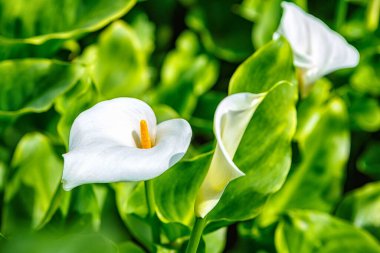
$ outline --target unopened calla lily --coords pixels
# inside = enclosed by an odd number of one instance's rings
[[[188,122],[182,119],[174,119],[165,121],[157,125],[154,112],[145,102],[132,98],[118,98],[101,102],[80,114],[75,120],[71,128],[68,153],[64,154],[63,186],[66,191],[80,185],[90,183],[103,183],[125,181],[137,181],[148,180],[158,176],[167,170],[182,158],[186,152],[190,143],[192,134],[191,128]]]
[[[298,69],[298,77],[302,94],[305,96],[313,83],[320,78],[332,72],[343,68],[354,67],[359,63],[359,52],[352,46],[339,34],[331,29],[319,19],[305,12],[295,4],[287,2],[281,2],[284,12],[278,29],[274,35],[275,39],[282,35],[288,40],[292,47],[294,59],[294,64]]]
[[[228,183],[237,178],[246,175],[233,163],[233,158],[245,131],[256,109],[263,99],[266,93],[259,94],[245,93],[238,93],[226,97],[218,106],[214,118],[214,132],[217,142],[216,148],[210,164],[208,172],[202,184],[197,197],[195,205],[195,214],[199,217],[204,218],[218,203]]]

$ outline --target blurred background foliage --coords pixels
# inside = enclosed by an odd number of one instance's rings
[[[0,176],[1,252],[144,252],[152,248],[143,186],[139,183],[118,183],[106,185],[85,185],[68,192],[63,191],[60,182],[63,166],[62,154],[67,151],[69,133],[72,122],[79,113],[100,101],[122,96],[137,97],[151,104],[159,121],[177,117],[186,118],[191,124],[195,135],[187,156],[191,158],[213,149],[213,116],[216,106],[227,94],[245,90],[257,93],[267,91],[277,82],[283,80],[294,82],[291,52],[287,42],[270,42],[282,15],[280,0],[208,0],[117,1],[96,0],[90,1],[0,0]],[[294,137],[291,130],[296,122],[288,122],[289,133],[281,138],[292,138],[292,164],[284,185],[278,192],[259,192],[246,181],[248,197],[244,205],[229,207],[222,202],[210,215],[215,222],[206,228],[200,252],[379,252],[380,227],[380,156],[380,59],[379,0],[353,0],[317,1],[295,0],[296,4],[319,18],[341,34],[360,51],[361,60],[357,68],[338,71],[318,81],[308,97],[299,99],[297,103],[297,125]],[[156,199],[164,243],[157,248],[159,252],[183,251],[193,220],[193,202],[204,171],[196,170],[210,158],[210,153],[202,155],[192,162],[183,162],[155,180]],[[282,85],[263,110],[264,119],[271,102],[276,103],[293,92]],[[277,175],[270,184],[279,189],[287,175]],[[271,134],[269,126],[259,137],[252,150]],[[290,105],[283,102],[281,107],[285,116]],[[230,213],[230,220],[219,220],[226,211]],[[260,173],[265,170],[265,163],[255,169]],[[236,161],[244,165],[244,158],[237,155]],[[185,177],[194,179],[193,183],[179,180]],[[179,178],[172,190],[173,175]],[[236,185],[232,184],[225,193],[232,192]],[[276,117],[273,122],[283,122],[284,118]],[[277,159],[268,155],[265,159]]]

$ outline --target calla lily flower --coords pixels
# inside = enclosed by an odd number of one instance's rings
[[[118,98],[101,102],[80,114],[75,120],[70,131],[69,152],[64,155],[63,186],[66,191],[80,185],[90,183],[104,183],[124,181],[139,181],[152,179],[160,175],[180,160],[186,152],[190,143],[192,134],[191,128],[188,122],[182,119],[174,119],[165,121],[157,125],[154,112],[145,102],[132,98]]]
[[[214,132],[217,142],[216,148],[210,164],[208,172],[199,190],[195,205],[195,214],[199,217],[204,218],[218,203],[226,187],[232,180],[245,175],[233,162],[233,158],[245,131],[256,109],[263,99],[266,94],[238,93],[226,97],[218,106],[214,116]]]
[[[305,12],[295,4],[287,2],[281,2],[284,12],[278,29],[274,35],[274,39],[283,36],[288,40],[293,50],[294,59],[294,63],[298,70],[298,77],[300,84],[301,94],[306,95],[310,88],[311,84],[323,76],[339,69],[351,67],[355,67],[359,61],[359,52],[352,46],[339,34],[332,30],[324,23],[319,19]]]

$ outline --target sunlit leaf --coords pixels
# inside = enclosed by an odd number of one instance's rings
[[[294,133],[296,121],[295,106],[296,95],[294,85],[287,82],[280,82],[268,93],[255,112],[245,132],[234,157],[234,162],[246,175],[236,179],[228,185],[219,202],[206,218],[211,221],[222,220],[234,221],[252,218],[259,214],[264,204],[269,196],[279,190],[283,184],[290,168],[291,156],[291,150],[290,143]]]
[[[147,63],[147,55],[142,46],[139,38],[135,31],[128,25],[122,21],[116,21],[101,34],[97,49],[97,56],[94,65],[94,70],[93,74],[95,83],[101,95],[107,99],[124,96],[137,96],[142,94],[149,85],[149,75]]]
[[[12,160],[12,172],[13,176],[7,185],[5,196],[5,208],[3,216],[3,230],[10,233],[20,230],[25,230],[39,226],[48,211],[55,192],[59,186],[62,169],[62,162],[55,153],[48,138],[41,134],[37,133],[32,133],[23,137],[17,147]]]
[[[284,81],[294,82],[295,78],[294,71],[292,53],[290,46],[284,38],[282,38],[271,42],[253,54],[253,55],[240,65],[231,78],[229,86],[229,93],[235,93],[247,91],[254,93],[259,93],[268,91],[271,88],[279,81]]]
[[[194,110],[199,96],[203,94],[211,88],[215,84],[218,74],[218,64],[216,60],[204,54],[199,52],[199,43],[194,33],[188,31],[181,34],[176,43],[177,45],[176,49],[168,54],[164,61],[161,73],[161,82],[158,90],[156,96],[159,102],[167,104],[173,108],[184,118],[189,118]]]
[[[56,98],[65,92],[77,82],[83,72],[83,68],[79,65],[75,64],[68,64],[50,60],[30,59],[22,60],[8,60],[0,62],[0,76],[2,76],[0,83],[0,116],[4,115],[6,116],[17,115],[30,112],[40,112],[48,110]]]
[[[344,105],[340,99],[334,98],[327,103],[321,106],[314,117],[309,120],[316,120],[308,134],[299,140],[300,153],[301,161],[295,167],[282,189],[271,198],[268,202],[261,218],[264,225],[274,221],[279,213],[287,210],[296,209],[314,209],[324,211],[331,211],[334,206],[340,198],[343,189],[344,169],[349,156],[350,138],[347,123],[347,113]]]
[[[86,32],[94,31],[106,25],[111,21],[120,17],[126,13],[134,4],[135,0],[118,0],[110,2],[102,0],[88,1],[53,1],[41,0],[31,1],[19,0],[11,1],[2,0],[0,3],[0,40],[5,42],[22,40],[24,42],[39,44],[49,39],[63,39],[76,36]]]

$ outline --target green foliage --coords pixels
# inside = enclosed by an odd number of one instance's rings
[[[288,43],[285,39],[282,38],[272,41],[255,53],[242,64],[241,64],[232,77],[230,82],[229,89],[229,94],[248,91],[254,93],[259,93],[267,91],[275,84],[280,81],[286,80],[292,82],[295,80],[292,56],[292,51]]]
[[[106,99],[122,96],[137,96],[146,90],[149,84],[149,73],[147,67],[147,57],[140,43],[140,41],[135,31],[122,21],[117,21],[107,28],[100,36],[96,53],[97,53],[93,71],[93,75],[94,81],[101,95]]]
[[[23,137],[16,149],[11,164],[12,168],[9,172],[11,176],[7,185],[7,190],[5,196],[5,205],[3,217],[2,231],[6,233],[14,233],[20,230],[30,229],[38,227],[43,220],[48,211],[55,192],[58,190],[62,169],[62,161],[56,156],[49,140],[46,136],[38,133],[32,133]]]
[[[48,110],[57,96],[61,95],[76,83],[83,72],[81,65],[63,63],[49,60],[29,59],[23,60],[8,60],[0,62],[0,76],[2,76],[0,83],[0,116],[17,115],[29,112],[42,112]]]
[[[272,222],[277,214],[287,210],[296,209],[311,209],[325,211],[331,211],[341,196],[345,165],[348,159],[349,153],[350,138],[347,127],[347,113],[343,102],[337,98],[333,98],[329,101],[320,102],[321,94],[315,93],[300,103],[299,112],[299,117],[306,117],[302,119],[299,118],[300,125],[297,133],[300,156],[300,161],[294,167],[283,188],[271,198],[268,202],[261,218],[263,225],[268,225],[268,222]]]
[[[327,214],[313,211],[293,211],[284,217],[280,222],[276,230],[276,248],[279,253],[312,252],[369,252],[371,253],[380,252],[380,245],[370,234],[347,223],[339,219],[332,217]]]
[[[379,214],[380,202],[380,182],[368,184],[361,188],[355,190],[347,195],[339,206],[336,212],[337,216],[345,219],[353,223],[355,226],[363,228],[367,230],[379,239],[380,237],[380,218]]]
[[[376,142],[375,143],[371,143],[367,148],[358,161],[358,169],[365,174],[369,175],[378,180],[380,179],[380,159],[379,155],[380,151],[380,143]]]
[[[287,82],[281,82],[274,87],[266,96],[255,112],[246,130],[240,143],[234,158],[235,163],[246,175],[231,182],[227,187],[220,201],[213,211],[208,216],[208,220],[226,220],[230,221],[243,220],[255,217],[260,212],[263,205],[269,196],[280,189],[285,180],[290,167],[291,159],[291,154],[290,143],[295,131],[296,118],[295,109],[295,102],[296,98],[294,86]]]
[[[133,0],[95,1],[0,0],[0,252],[137,252],[184,252],[194,223],[194,202],[209,166],[216,143],[213,131],[213,117],[218,104],[229,94],[247,92],[265,95],[250,121],[232,161],[246,174],[229,183],[216,207],[207,215],[206,226],[197,252],[215,253],[220,252],[379,252],[380,229],[379,225],[380,193],[380,127],[379,0],[344,0],[319,3],[302,0],[291,1],[332,27],[357,48],[360,54],[360,64],[355,68],[336,71],[312,84],[309,96],[299,98],[296,71],[293,61],[293,50],[285,38],[272,39],[282,15],[281,0],[240,0],[212,1],[191,0],[137,1]],[[61,186],[63,163],[62,154],[68,152],[71,125],[79,114],[99,102],[118,97],[135,97],[146,101],[153,109],[159,122],[175,118],[186,118],[194,131],[192,142],[184,159],[152,181],[156,215],[153,220],[148,213],[144,182],[126,182],[84,185],[65,193]],[[153,236],[152,227],[160,233],[159,243]]]
[[[4,0],[0,2],[1,9],[0,19],[1,41],[9,42],[20,40],[28,43],[39,44],[49,39],[60,39],[73,37],[86,32],[90,32],[98,29],[104,26],[112,20],[124,15],[135,3],[133,0],[118,0],[111,3],[103,0],[98,0],[89,2],[83,1],[64,1],[52,2],[44,0],[31,1],[17,0],[11,2]]]

